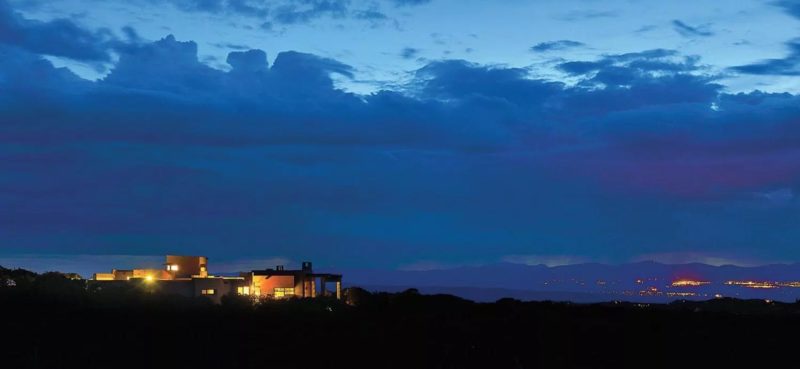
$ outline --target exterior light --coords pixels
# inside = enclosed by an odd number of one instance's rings
[[[148,275],[145,277],[145,281],[148,282],[152,282],[154,279],[152,275]]]

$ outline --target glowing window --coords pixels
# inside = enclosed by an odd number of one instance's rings
[[[248,286],[244,286],[242,287],[237,287],[237,293],[240,295],[250,295],[250,287]]]
[[[201,292],[202,295],[213,295],[215,294],[215,290],[213,289],[202,289]]]
[[[167,271],[178,271],[179,269],[178,265],[173,264],[169,264],[168,266],[167,264]]]
[[[294,296],[294,288],[285,288],[277,287],[275,288],[274,289],[274,297],[278,298],[285,297],[289,297]]]

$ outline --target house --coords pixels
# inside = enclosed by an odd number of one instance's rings
[[[236,277],[210,275],[208,271],[208,258],[203,256],[185,256],[167,255],[163,269],[138,269],[124,270],[114,269],[109,273],[94,273],[91,282],[102,287],[102,283],[122,283],[139,282],[151,284],[161,292],[177,294],[190,297],[200,296],[208,298],[217,303],[221,302],[222,296],[233,294],[251,297],[255,299],[267,298],[274,299],[297,298],[313,298],[323,296],[334,296],[340,300],[342,295],[342,276],[338,274],[314,273],[311,262],[303,262],[300,270],[289,270],[280,265],[272,268],[242,272]],[[333,290],[328,290],[329,284],[333,284]]]

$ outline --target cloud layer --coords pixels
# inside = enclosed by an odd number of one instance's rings
[[[698,58],[663,49],[608,55],[592,60],[562,61],[557,66],[571,82],[533,77],[533,70],[453,60],[432,61],[412,73],[407,84],[363,96],[338,89],[336,79],[353,79],[357,70],[337,60],[295,51],[279,52],[270,66],[266,51],[238,49],[227,56],[230,72],[211,68],[198,60],[196,43],[169,36],[154,42],[123,42],[77,27],[74,47],[31,41],[64,21],[32,22],[9,11],[3,24],[23,36],[0,38],[0,173],[0,243],[8,253],[199,253],[213,256],[309,258],[336,265],[402,265],[430,259],[448,263],[495,260],[514,255],[572,255],[583,260],[623,261],[641,255],[673,252],[748,253],[767,260],[800,258],[794,242],[800,234],[796,219],[800,179],[800,102],[796,95],[758,92],[729,94]],[[121,56],[104,80],[86,81],[42,58],[41,53],[103,62],[112,51]]]

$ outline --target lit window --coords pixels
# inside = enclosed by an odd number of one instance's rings
[[[167,271],[178,271],[179,269],[178,265],[172,264],[168,265],[167,266]]]
[[[278,298],[295,296],[294,295],[294,288],[286,288],[276,287],[274,290],[274,297]]]
[[[213,295],[215,294],[215,290],[213,289],[202,289],[201,292],[202,295]]]
[[[242,287],[237,287],[237,293],[240,295],[250,295],[250,287],[248,286],[244,286]]]

